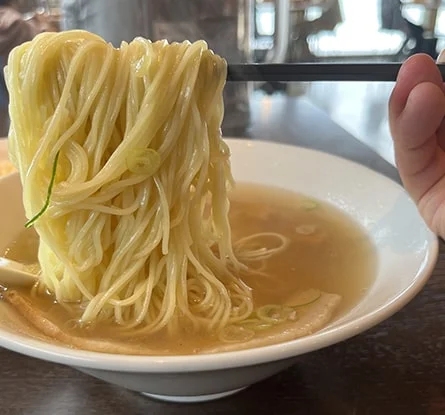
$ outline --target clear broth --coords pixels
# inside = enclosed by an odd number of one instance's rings
[[[356,305],[372,285],[376,271],[376,257],[373,245],[361,227],[338,209],[326,203],[310,199],[304,196],[280,189],[244,183],[239,183],[231,195],[230,221],[234,240],[259,232],[278,232],[290,239],[290,244],[286,251],[278,254],[267,260],[265,271],[272,276],[266,279],[255,275],[244,277],[244,281],[252,288],[255,308],[267,304],[283,304],[294,294],[303,290],[314,288],[324,292],[338,294],[343,298],[333,318],[338,318]],[[173,335],[163,332],[142,338],[125,338],[126,342],[138,344],[142,342],[151,349],[163,354],[181,354],[198,353],[201,349],[219,344],[216,336],[207,334],[198,335],[185,332]],[[123,340],[116,332],[116,327],[109,325],[98,325],[91,329],[80,329],[66,322],[76,317],[49,296],[42,296],[30,299],[34,305],[46,313],[49,318],[70,334],[82,337],[116,340]],[[3,256],[25,263],[34,263],[37,257],[38,238],[33,230],[26,230],[7,249]],[[20,291],[24,295],[29,296],[29,291]]]

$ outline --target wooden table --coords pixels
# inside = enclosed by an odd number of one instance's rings
[[[442,243],[439,262],[430,281],[421,294],[398,314],[374,328],[350,340],[304,356],[293,367],[234,396],[217,401],[201,404],[168,404],[152,400],[135,393],[115,387],[66,367],[32,359],[0,348],[0,415],[124,414],[129,415],[209,414],[213,410],[215,414],[270,415],[276,414],[367,415],[409,415],[413,414],[444,415],[445,410],[445,247]],[[278,96],[259,98],[252,105],[252,127],[248,136],[316,148],[357,161],[396,180],[398,176],[394,168],[331,121],[326,115],[303,98],[288,99]]]

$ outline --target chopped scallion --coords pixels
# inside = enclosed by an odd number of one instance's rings
[[[161,158],[158,152],[153,149],[135,149],[130,151],[126,159],[128,168],[132,173],[150,176],[154,175],[159,168],[161,163]]]

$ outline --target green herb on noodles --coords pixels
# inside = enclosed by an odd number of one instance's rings
[[[48,189],[46,201],[44,205],[40,211],[31,219],[25,224],[25,228],[28,228],[32,226],[45,212],[49,206],[51,196],[55,180],[58,161],[60,151],[58,151],[55,157],[52,169],[51,177]]]

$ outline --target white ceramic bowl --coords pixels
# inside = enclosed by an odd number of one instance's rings
[[[315,334],[289,342],[255,349],[210,355],[161,357],[151,356],[144,357],[104,354],[61,347],[33,339],[5,327],[0,327],[0,346],[37,358],[68,365],[108,382],[165,399],[177,401],[196,401],[212,399],[230,394],[272,375],[294,364],[297,356],[340,342],[373,326],[395,313],[412,299],[425,284],[434,266],[438,251],[438,241],[425,225],[414,205],[401,187],[388,179],[360,165],[317,151],[259,141],[228,140],[232,153],[233,172],[236,180],[272,185],[299,192],[324,200],[342,209],[364,228],[377,246],[378,270],[373,286],[357,306],[341,318]],[[21,189],[17,174],[0,179],[0,252],[23,228],[24,218],[21,200]],[[0,313],[5,313],[5,304],[0,304]]]

